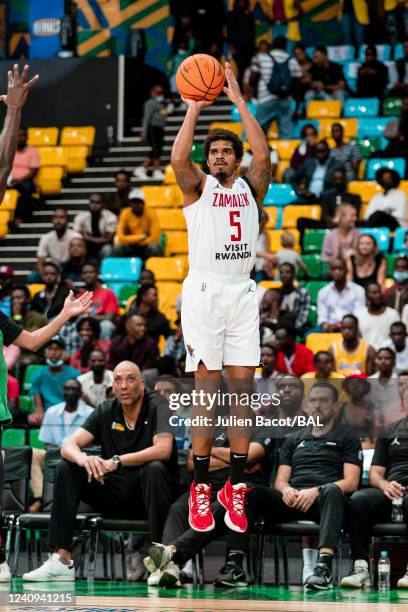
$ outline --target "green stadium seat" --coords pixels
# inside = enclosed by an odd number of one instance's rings
[[[46,445],[45,444],[45,443],[39,440],[39,435],[40,429],[33,429],[29,431],[29,445],[33,448],[44,449]]]
[[[309,292],[311,296],[312,304],[317,304],[317,295],[320,290],[327,284],[326,281],[307,281],[304,286]]]
[[[133,284],[125,284],[123,285],[122,285],[119,292],[119,297],[118,295],[119,302],[122,307],[125,306],[129,298],[135,295],[136,295],[139,285]]]
[[[28,395],[21,395],[19,398],[19,409],[25,412],[30,413],[32,412],[34,408],[34,404],[33,397],[32,397]]]
[[[25,369],[23,384],[23,390],[22,388],[24,395],[25,395],[29,394],[31,387],[31,385],[32,377],[35,371],[42,367],[41,365],[37,364],[32,364],[28,366],[27,365],[26,371]]]
[[[194,143],[191,150],[190,159],[194,162],[199,164],[203,163],[205,158],[204,154],[203,145],[200,143]]]
[[[317,312],[317,308],[315,305],[311,305],[308,318],[308,322],[311,327],[316,327],[317,325],[317,319],[318,317]]]
[[[308,276],[309,278],[318,280],[323,278],[327,275],[328,269],[328,265],[321,261],[320,257],[320,253],[311,253],[309,254],[302,255],[302,259],[306,265],[308,269]],[[299,279],[304,278],[304,272],[299,268],[298,275]]]
[[[364,159],[368,159],[375,151],[381,150],[381,141],[379,137],[374,137],[372,138],[359,138],[352,141],[359,147],[361,154]]]
[[[386,262],[387,262],[386,277],[392,278],[394,269],[395,262],[399,255],[398,253],[395,253],[391,254],[385,254]]]
[[[304,235],[303,244],[303,250],[305,253],[314,252],[316,251],[321,252],[322,247],[325,236],[329,231],[328,229],[316,229],[314,230],[307,230]]]
[[[382,107],[382,114],[385,116],[396,116],[400,115],[401,111],[402,103],[402,99],[398,97],[386,97],[383,102]]]
[[[26,444],[26,430],[22,429],[14,429],[10,428],[12,429],[7,429],[3,431],[1,438],[1,443],[2,447],[23,446]]]

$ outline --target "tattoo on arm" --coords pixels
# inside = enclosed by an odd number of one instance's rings
[[[255,159],[253,159],[248,170],[247,175],[248,179],[256,192],[256,200],[258,205],[262,206],[266,194],[268,189],[270,180],[271,172],[271,167],[270,162],[266,164],[258,164]]]

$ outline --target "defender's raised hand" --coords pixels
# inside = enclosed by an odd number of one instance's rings
[[[8,71],[8,90],[6,95],[1,95],[0,100],[4,102],[8,107],[21,108],[23,107],[26,101],[28,94],[31,89],[39,79],[39,74],[35,75],[31,80],[27,81],[29,66],[25,65],[20,75],[18,64],[14,64],[13,70]]]

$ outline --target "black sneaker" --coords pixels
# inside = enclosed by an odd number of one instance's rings
[[[248,585],[245,572],[240,566],[231,561],[224,565],[221,569],[219,573],[216,577],[214,581],[214,586],[218,588],[233,587],[245,587]]]
[[[305,583],[305,587],[309,589],[316,590],[327,590],[333,586],[332,581],[332,570],[324,563],[318,563],[315,567],[312,575],[308,577]]]

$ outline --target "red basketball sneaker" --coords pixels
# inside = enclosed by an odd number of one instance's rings
[[[246,532],[248,524],[245,512],[245,493],[252,489],[246,487],[244,483],[240,483],[235,485],[230,484],[232,483],[228,479],[223,488],[218,492],[217,497],[222,506],[226,509],[226,513],[224,517],[224,521],[229,528],[237,532]]]
[[[189,524],[192,529],[201,532],[206,532],[211,530],[214,528],[215,524],[211,508],[211,485],[202,483],[196,484],[193,482],[190,487],[189,508]]]

